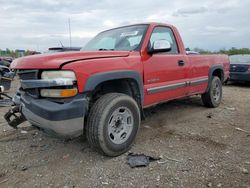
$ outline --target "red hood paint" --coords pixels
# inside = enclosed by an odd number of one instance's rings
[[[82,51],[78,52],[69,52],[50,54],[45,54],[29,56],[21,58],[19,58],[15,60],[11,64],[11,69],[58,69],[62,65],[65,63],[69,62],[74,61],[89,59],[106,58],[123,57],[127,57],[129,54],[129,52],[119,51],[97,51],[89,52]]]

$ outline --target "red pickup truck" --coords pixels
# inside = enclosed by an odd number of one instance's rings
[[[11,68],[16,70],[20,78],[21,85],[14,99],[17,106],[5,115],[6,120],[14,127],[26,119],[34,126],[51,133],[70,138],[78,136],[85,132],[90,145],[98,151],[109,156],[117,156],[127,151],[135,140],[143,114],[143,109],[170,100],[200,94],[204,105],[208,107],[218,107],[222,98],[222,83],[229,77],[229,58],[224,55],[203,55],[186,53],[180,34],[174,26],[160,23],[147,23],[120,27],[102,32],[95,37],[79,52],[72,52],[38,55],[17,59],[11,64]],[[11,116],[20,111],[21,115],[11,121]]]

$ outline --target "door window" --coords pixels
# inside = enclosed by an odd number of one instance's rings
[[[149,48],[151,48],[154,42],[158,40],[166,40],[170,42],[171,46],[171,50],[168,52],[166,53],[174,54],[178,54],[178,49],[177,44],[175,38],[171,29],[167,27],[155,27],[152,33],[149,44]]]

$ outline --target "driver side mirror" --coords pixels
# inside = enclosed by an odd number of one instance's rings
[[[148,50],[148,53],[151,54],[163,52],[169,52],[171,49],[171,45],[169,41],[165,40],[161,39],[163,40],[156,40],[153,44],[151,48],[151,49]]]

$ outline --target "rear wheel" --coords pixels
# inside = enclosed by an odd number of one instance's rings
[[[222,96],[222,83],[218,76],[214,76],[212,79],[209,89],[206,93],[202,94],[202,98],[203,104],[207,107],[214,108],[219,106],[221,102]]]
[[[86,131],[87,139],[90,145],[99,152],[106,155],[111,156],[117,156],[129,150],[137,134],[140,123],[140,111],[138,106],[135,100],[127,95],[122,94],[118,93],[110,93],[103,96],[95,102],[91,109],[87,120]]]

